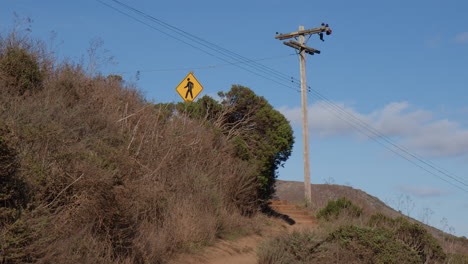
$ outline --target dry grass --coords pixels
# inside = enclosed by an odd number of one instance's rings
[[[0,71],[0,137],[16,152],[19,165],[14,177],[26,184],[28,198],[14,222],[0,228],[0,252],[6,263],[163,263],[177,252],[212,243],[216,238],[250,228],[241,224],[245,219],[242,213],[254,211],[255,196],[253,168],[234,157],[232,146],[223,136],[204,125],[202,121],[194,121],[183,116],[169,115],[165,110],[145,101],[135,88],[116,79],[99,76],[88,76],[81,65],[66,63],[55,65],[27,39],[15,41],[0,39],[0,50],[17,49],[26,54],[32,54],[41,78],[34,80],[34,84],[16,92],[12,72]],[[0,62],[6,58],[6,52],[0,52]],[[26,67],[20,63],[17,67]]]

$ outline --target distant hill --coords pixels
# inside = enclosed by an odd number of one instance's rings
[[[346,186],[330,184],[312,184],[312,208],[315,209],[323,208],[329,200],[335,200],[344,197],[351,199],[356,204],[362,207],[362,208],[370,213],[375,213],[380,212],[392,217],[401,216],[401,214],[390,207],[377,198],[368,194],[361,190]],[[294,204],[299,204],[304,203],[304,186],[303,182],[277,180],[276,185],[276,194],[275,198],[281,200],[287,200]]]

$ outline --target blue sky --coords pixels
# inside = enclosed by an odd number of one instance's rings
[[[317,27],[323,22],[329,23],[334,33],[323,42],[313,35],[307,44],[322,51],[321,55],[307,56],[307,80],[309,85],[332,102],[375,128],[393,142],[404,147],[424,161],[436,165],[437,171],[413,157],[408,158],[430,171],[429,173],[388,150],[393,147],[376,136],[373,140],[358,132],[344,119],[355,123],[347,114],[336,115],[327,108],[328,104],[311,94],[309,98],[311,169],[311,179],[313,183],[331,182],[349,185],[362,190],[419,219],[428,211],[430,224],[461,236],[468,236],[468,194],[445,181],[468,190],[468,186],[449,178],[448,174],[468,184],[468,14],[468,2],[463,0],[366,1],[285,1],[281,0],[197,1],[178,0],[170,1],[120,1],[198,37],[259,62],[288,76],[299,78],[299,62],[293,50],[274,38],[276,32],[285,33],[297,30],[299,24],[309,28]],[[264,78],[207,54],[207,49],[184,35],[177,35],[178,40],[167,36],[175,34],[148,20],[141,19],[158,30],[150,28],[94,0],[70,1],[48,0],[41,1],[17,0],[5,2],[0,10],[0,31],[2,35],[13,28],[13,13],[33,19],[31,36],[44,40],[60,59],[88,62],[87,50],[94,39],[102,40],[103,44],[100,53],[102,57],[113,56],[116,64],[99,64],[98,70],[104,74],[121,73],[128,82],[134,82],[148,100],[159,102],[177,102],[182,100],[174,89],[191,69],[204,87],[202,94],[215,96],[218,91],[226,91],[235,83],[251,88],[287,116],[294,128],[296,139],[293,155],[279,172],[279,179],[301,181],[303,177],[300,114],[300,96],[293,83],[287,81],[279,83],[268,80],[278,75],[270,74]],[[245,64],[238,64],[258,74],[257,70]],[[112,0],[101,0],[107,4],[118,7]],[[449,171],[444,174],[437,170]]]

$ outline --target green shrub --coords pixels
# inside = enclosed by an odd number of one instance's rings
[[[449,254],[447,257],[447,259],[450,259],[450,262],[448,263],[455,264],[467,264],[468,262],[468,255],[462,254]]]
[[[374,228],[348,225],[340,227],[322,238],[318,235],[307,231],[281,235],[266,242],[261,246],[258,252],[258,263],[263,264],[278,264],[321,263],[359,263],[388,264],[415,264],[422,263],[416,251],[397,238],[394,232],[387,228]]]
[[[8,146],[4,140],[0,136],[0,226],[10,223],[16,219],[19,215],[21,207],[25,205],[25,188],[24,184],[17,176],[17,170],[19,166],[16,153],[13,149]]]
[[[309,263],[312,261],[314,252],[319,244],[320,240],[310,232],[299,232],[295,231],[294,233],[281,235],[262,244],[258,252],[258,264],[292,264]]]
[[[31,241],[31,230],[23,221],[19,220],[7,228],[4,236],[0,240],[2,244],[2,254],[7,262],[5,263],[20,263],[29,262],[30,258],[25,251],[25,247],[29,245]]]
[[[344,197],[334,201],[329,201],[327,205],[327,206],[320,210],[317,214],[317,218],[322,218],[328,221],[328,220],[335,219],[344,212],[345,212],[351,216],[355,217],[359,217],[362,213],[362,209],[359,207],[355,205],[348,199]]]
[[[7,89],[12,95],[22,95],[29,91],[31,92],[41,87],[44,75],[40,68],[38,61],[35,55],[30,53],[26,49],[16,46],[12,47],[7,47],[0,55],[0,81],[5,85],[3,89]]]
[[[401,241],[395,238],[395,234],[390,229],[384,228],[374,228],[355,226],[345,226],[339,228],[333,232],[326,238],[329,243],[338,243],[343,251],[346,251],[351,258],[356,258],[365,260],[365,263],[375,263],[388,264],[393,263],[397,264],[402,263],[415,263],[413,264],[421,263],[417,253],[407,245]]]
[[[442,248],[438,242],[424,227],[417,223],[412,223],[404,217],[398,217],[393,219],[382,214],[372,215],[369,221],[369,225],[377,227],[385,227],[394,230],[396,237],[418,253],[420,258],[423,263],[442,263],[446,260],[446,256]]]

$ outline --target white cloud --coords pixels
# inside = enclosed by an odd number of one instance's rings
[[[387,105],[380,109],[376,110],[369,114],[361,114],[352,108],[342,103],[334,103],[338,106],[364,123],[376,129],[379,133],[366,132],[371,136],[375,137],[382,136],[390,137],[398,144],[403,145],[423,156],[454,156],[468,154],[468,129],[463,129],[458,123],[446,120],[435,120],[432,112],[415,109],[407,102],[395,102]],[[350,123],[359,124],[359,121],[342,112],[341,110],[337,112],[336,108],[330,108],[330,105],[323,102],[318,102],[309,106],[309,126],[312,135],[318,135],[322,137],[349,136],[354,136],[358,135],[362,137]],[[300,126],[301,122],[301,108],[291,108],[283,107],[279,109],[291,122],[294,126]]]
[[[455,37],[455,42],[458,43],[462,43],[460,44],[467,43],[468,43],[468,32],[464,32],[457,34]]]
[[[420,110],[412,111],[407,111],[410,106],[407,102],[398,102],[396,103],[391,103],[386,106],[381,110],[378,110],[372,113],[370,116],[373,121],[373,126],[383,134],[387,136],[403,136],[415,133],[419,128],[420,130],[421,124],[428,122],[432,118],[432,114],[429,112]]]
[[[420,129],[416,134],[405,140],[406,143],[409,147],[419,149],[429,156],[454,156],[468,153],[468,130],[463,130],[457,123],[446,120],[438,120],[420,128]]]
[[[308,117],[309,127],[314,135],[318,135],[321,137],[328,137],[348,135],[354,133],[354,130],[352,125],[345,121],[346,117],[335,113],[337,113],[335,109],[328,107],[323,102],[319,102],[308,107]],[[285,107],[278,109],[290,120],[293,125],[301,125],[302,119],[302,113],[301,108],[294,108],[290,109]],[[366,117],[358,113],[351,108],[341,103],[334,103],[352,115],[365,121],[368,121]]]
[[[422,198],[429,197],[434,197],[446,195],[450,194],[450,192],[449,191],[438,188],[425,186],[419,186],[417,187],[404,185],[400,185],[399,184],[398,189],[406,193],[419,197],[424,197]]]

